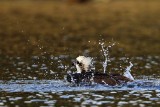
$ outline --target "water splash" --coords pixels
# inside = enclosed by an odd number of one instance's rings
[[[103,67],[103,72],[106,73],[107,66],[109,61],[110,61],[109,56],[109,48],[110,48],[116,44],[114,43],[113,43],[110,45],[106,47],[103,41],[99,41],[99,43],[101,46],[102,50],[101,50],[103,53],[104,58]]]
[[[133,66],[134,65],[130,62],[129,61],[130,65],[125,69],[124,76],[130,78],[132,80],[134,80],[133,76],[131,75],[130,71]]]

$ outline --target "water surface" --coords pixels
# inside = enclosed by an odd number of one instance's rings
[[[17,106],[15,105],[21,106],[25,104],[27,106],[72,106],[117,106],[141,106],[139,107],[148,106],[158,106],[160,103],[160,76],[155,74],[159,74],[160,70],[159,71],[159,66],[160,56],[130,57],[132,58],[125,57],[110,57],[107,67],[106,72],[118,72],[122,73],[126,68],[129,64],[130,60],[134,66],[131,68],[131,72],[135,78],[135,81],[127,84],[113,87],[111,86],[97,84],[93,84],[90,86],[73,86],[65,81],[64,77],[67,71],[75,71],[75,68],[71,66],[71,62],[75,59],[68,55],[52,56],[54,55],[48,55],[46,56],[33,56],[29,58],[15,57],[11,57],[7,56],[5,57],[1,57],[1,64],[0,97],[0,105],[3,106]],[[98,58],[94,57],[94,64],[97,70],[103,73],[103,58]]]

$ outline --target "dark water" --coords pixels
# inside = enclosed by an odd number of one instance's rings
[[[110,57],[108,63],[107,72],[123,72],[129,64],[130,60],[134,65],[131,72],[135,78],[135,81],[121,86],[115,86],[113,87],[104,85],[94,84],[90,86],[72,86],[65,81],[64,77],[67,71],[75,71],[75,68],[71,66],[71,62],[75,59],[71,56],[67,55],[61,55],[57,56],[49,55],[44,55],[42,56],[34,56],[26,58],[22,57],[17,57],[1,56],[0,61],[1,59],[0,70],[0,106],[61,106],[96,106],[137,106],[143,107],[146,106],[160,106],[160,77],[159,75],[160,71],[159,67],[160,61],[160,57],[158,56],[133,57],[130,58],[126,57]],[[103,72],[102,61],[103,63],[103,58],[94,57],[94,64],[96,69]]]

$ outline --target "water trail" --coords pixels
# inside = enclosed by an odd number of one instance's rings
[[[101,46],[102,50],[101,50],[103,53],[104,58],[103,67],[103,72],[106,73],[107,65],[109,61],[109,48],[110,48],[116,44],[114,43],[113,43],[107,47],[105,49],[105,45],[103,41],[99,41],[99,43]]]
[[[133,66],[134,65],[130,62],[129,61],[130,65],[125,69],[124,76],[125,76],[131,79],[132,80],[134,80],[133,76],[131,75],[130,71]]]

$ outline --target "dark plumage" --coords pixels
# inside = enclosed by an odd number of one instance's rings
[[[94,68],[93,70],[91,62],[93,60],[89,57],[80,56],[76,58],[76,63],[74,63],[74,65],[77,69],[77,72],[75,73],[68,73],[67,76],[67,81],[71,83],[78,84],[76,85],[83,83],[87,83],[89,84],[93,82],[96,83],[100,84],[104,84],[111,85],[111,86],[118,85],[129,82],[129,81],[133,81],[134,79],[130,73],[131,72],[124,72],[126,73],[125,77],[124,75],[116,74],[112,74],[114,73],[110,74],[97,72],[94,72]]]
[[[67,76],[67,80],[68,82],[77,84],[84,83],[90,83],[92,82],[100,84],[104,84],[111,85],[111,86],[118,85],[129,82],[129,81],[133,81],[128,78],[119,74],[110,74],[95,72],[96,73],[92,72],[87,72],[85,73],[68,73]]]

